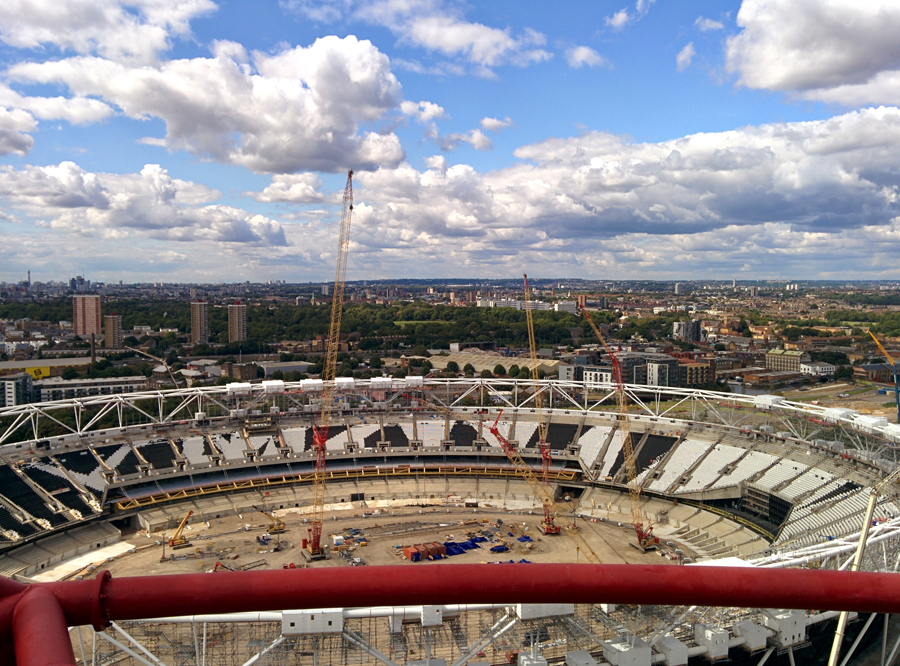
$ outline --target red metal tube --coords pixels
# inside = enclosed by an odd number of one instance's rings
[[[13,616],[13,629],[16,666],[74,666],[75,659],[64,613],[59,601],[50,590],[40,586],[33,586],[17,603]]]
[[[127,620],[180,615],[311,608],[333,605],[335,599],[352,599],[355,606],[475,603],[619,603],[653,605],[694,605],[835,610],[900,613],[900,575],[809,570],[779,570],[751,568],[568,564],[492,565],[437,565],[307,569],[242,572],[226,575],[190,574],[159,577],[140,577],[41,584],[59,598],[70,625],[91,624],[100,628],[109,620]]]

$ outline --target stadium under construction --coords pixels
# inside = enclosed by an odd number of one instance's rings
[[[827,574],[854,567],[862,525],[869,526],[860,571],[893,574],[900,563],[900,511],[891,474],[898,466],[895,428],[847,410],[790,402],[775,396],[743,396],[663,387],[627,386],[627,425],[615,410],[616,386],[552,380],[339,378],[332,384],[333,416],[326,435],[323,559],[302,557],[313,510],[317,458],[313,430],[327,386],[318,380],[189,388],[16,406],[1,411],[0,572],[29,586],[2,591],[8,599],[48,585],[62,606],[78,664],[426,664],[678,664],[729,659],[741,663],[825,663],[839,610],[851,610],[842,655],[854,660],[867,646],[889,664],[900,646],[886,614],[899,599],[882,577],[873,588],[853,583],[856,595],[829,589]],[[652,525],[659,547],[645,553],[628,546],[634,539],[623,443],[631,436],[642,513]],[[542,532],[542,502],[503,445],[513,446],[521,462],[544,474],[565,529],[557,537]],[[184,574],[129,598],[146,600],[127,613],[116,601],[130,575]],[[541,456],[538,415],[545,420],[549,455]],[[870,589],[890,598],[880,606]]]

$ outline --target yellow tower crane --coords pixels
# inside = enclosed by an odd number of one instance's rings
[[[898,387],[898,369],[894,360],[871,331],[869,330],[870,335],[881,352],[885,357],[891,366],[894,380],[894,392],[897,409],[897,413],[898,423],[900,423],[900,387]]]
[[[346,271],[350,237],[351,217],[353,209],[352,169],[348,173],[343,197],[331,316],[326,354],[322,372],[323,386],[320,415],[317,423],[313,428],[313,449],[316,455],[316,462],[314,476],[314,496],[312,517],[308,530],[308,539],[305,551],[309,559],[322,559],[325,555],[321,545],[322,526],[324,515],[326,446],[333,407],[334,393],[334,383],[337,367],[337,357],[339,346]]]
[[[542,483],[546,491],[543,495],[553,497],[553,492],[549,482],[549,471],[552,460],[552,451],[547,442],[547,437],[549,426],[542,409],[543,399],[539,384],[539,361],[534,330],[531,294],[527,274],[524,274],[524,293],[527,327],[531,364],[532,392],[536,417],[538,424],[539,445],[542,461]],[[558,535],[561,527],[555,523],[555,513],[545,500],[543,504],[544,519],[540,526],[541,531],[547,535]]]

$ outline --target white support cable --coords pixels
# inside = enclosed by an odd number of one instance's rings
[[[196,623],[192,623],[192,632],[194,645],[194,649],[195,663],[200,666],[200,657],[199,644]]]
[[[243,666],[251,666],[256,663],[259,659],[267,654],[272,650],[276,648],[281,645],[284,640],[284,635],[278,637],[268,646],[263,650],[249,659],[249,660],[244,663]]]
[[[76,631],[78,638],[81,655],[82,666],[87,666],[87,661],[81,629],[80,627],[73,627]]]
[[[352,644],[358,647],[368,654],[387,666],[398,666],[398,664],[390,659],[385,655],[375,648],[371,646],[362,638],[346,629],[342,633],[343,638]],[[243,666],[249,666],[248,663]]]
[[[682,621],[689,613],[694,611],[697,607],[695,606],[690,606],[676,619],[657,630],[650,638],[647,642],[651,647]]]
[[[130,642],[142,652],[159,666],[167,666],[139,642],[128,633],[121,628],[116,622],[111,622],[112,628]]]
[[[512,617],[510,622],[498,630],[497,627],[507,620],[511,614],[507,614],[491,627],[483,638],[472,648],[465,654],[460,656],[451,666],[464,666],[481,651],[484,647],[504,634],[515,626],[518,621],[518,617]]]
[[[100,631],[95,634],[96,636],[100,636],[116,647],[120,649],[136,660],[147,666],[158,666],[155,663],[148,660],[144,657],[109,635],[104,631]],[[96,653],[94,660],[96,663]]]
[[[768,659],[774,651],[774,646],[769,648],[768,648],[761,658],[757,665],[758,666],[764,666]]]
[[[874,620],[877,614],[875,613],[871,613],[868,619],[852,644],[843,660],[841,662],[840,666],[846,666],[853,655],[856,649]]]

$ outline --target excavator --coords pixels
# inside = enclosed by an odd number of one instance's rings
[[[267,529],[270,534],[278,534],[286,531],[286,525],[282,520],[270,513],[254,505],[253,508],[257,511],[268,517],[271,522]]]
[[[179,549],[189,547],[191,544],[183,535],[184,530],[190,517],[192,516],[193,510],[189,510],[180,523],[173,537],[168,540],[168,546],[174,549]]]

